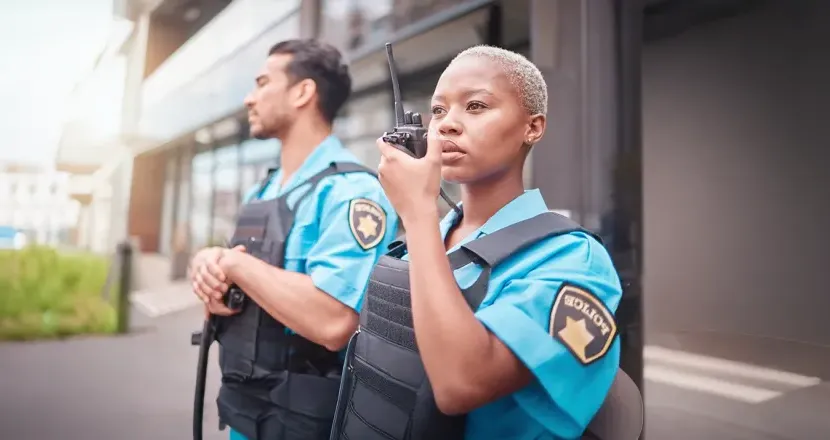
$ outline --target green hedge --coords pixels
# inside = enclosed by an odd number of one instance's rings
[[[115,331],[117,322],[116,305],[106,298],[117,298],[118,295],[102,295],[110,263],[108,259],[93,254],[61,252],[51,248],[33,246],[20,250],[0,250],[0,340],[19,340],[62,337],[70,335],[94,333],[111,333]]]

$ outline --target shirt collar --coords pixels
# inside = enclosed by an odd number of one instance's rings
[[[329,166],[332,162],[337,160],[344,147],[338,138],[333,135],[329,135],[313,150],[305,160],[297,171],[290,177],[286,183],[279,188],[278,195],[281,195],[293,189]],[[278,185],[283,175],[282,170],[278,170],[275,174],[273,179],[274,183]]]
[[[527,190],[521,195],[517,197],[500,209],[478,229],[465,238],[458,244],[447,252],[453,251],[461,245],[485,235],[490,234],[511,225],[536,216],[549,210],[538,188],[531,190]],[[440,230],[444,239],[446,239],[447,234],[457,219],[457,213],[452,209],[444,218],[440,224]],[[458,207],[461,208],[460,202]]]

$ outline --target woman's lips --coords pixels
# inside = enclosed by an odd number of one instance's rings
[[[466,152],[456,144],[451,141],[445,140],[441,142],[442,152],[442,162],[447,163],[455,161],[460,159],[465,156],[466,156]]]
[[[442,151],[444,153],[464,153],[464,150],[459,147],[458,145],[451,141],[445,140],[444,139],[441,143]]]

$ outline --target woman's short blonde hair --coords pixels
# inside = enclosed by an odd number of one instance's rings
[[[546,114],[548,98],[547,85],[541,72],[532,62],[522,55],[502,48],[486,45],[478,45],[469,48],[459,53],[450,64],[461,58],[471,56],[481,57],[494,62],[501,68],[515,88],[526,110],[531,114]]]

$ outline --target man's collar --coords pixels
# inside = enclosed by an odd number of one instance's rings
[[[338,157],[338,153],[344,148],[339,139],[333,135],[329,135],[317,146],[312,151],[299,168],[282,187],[280,191],[281,194],[291,190],[304,182],[327,167]]]

